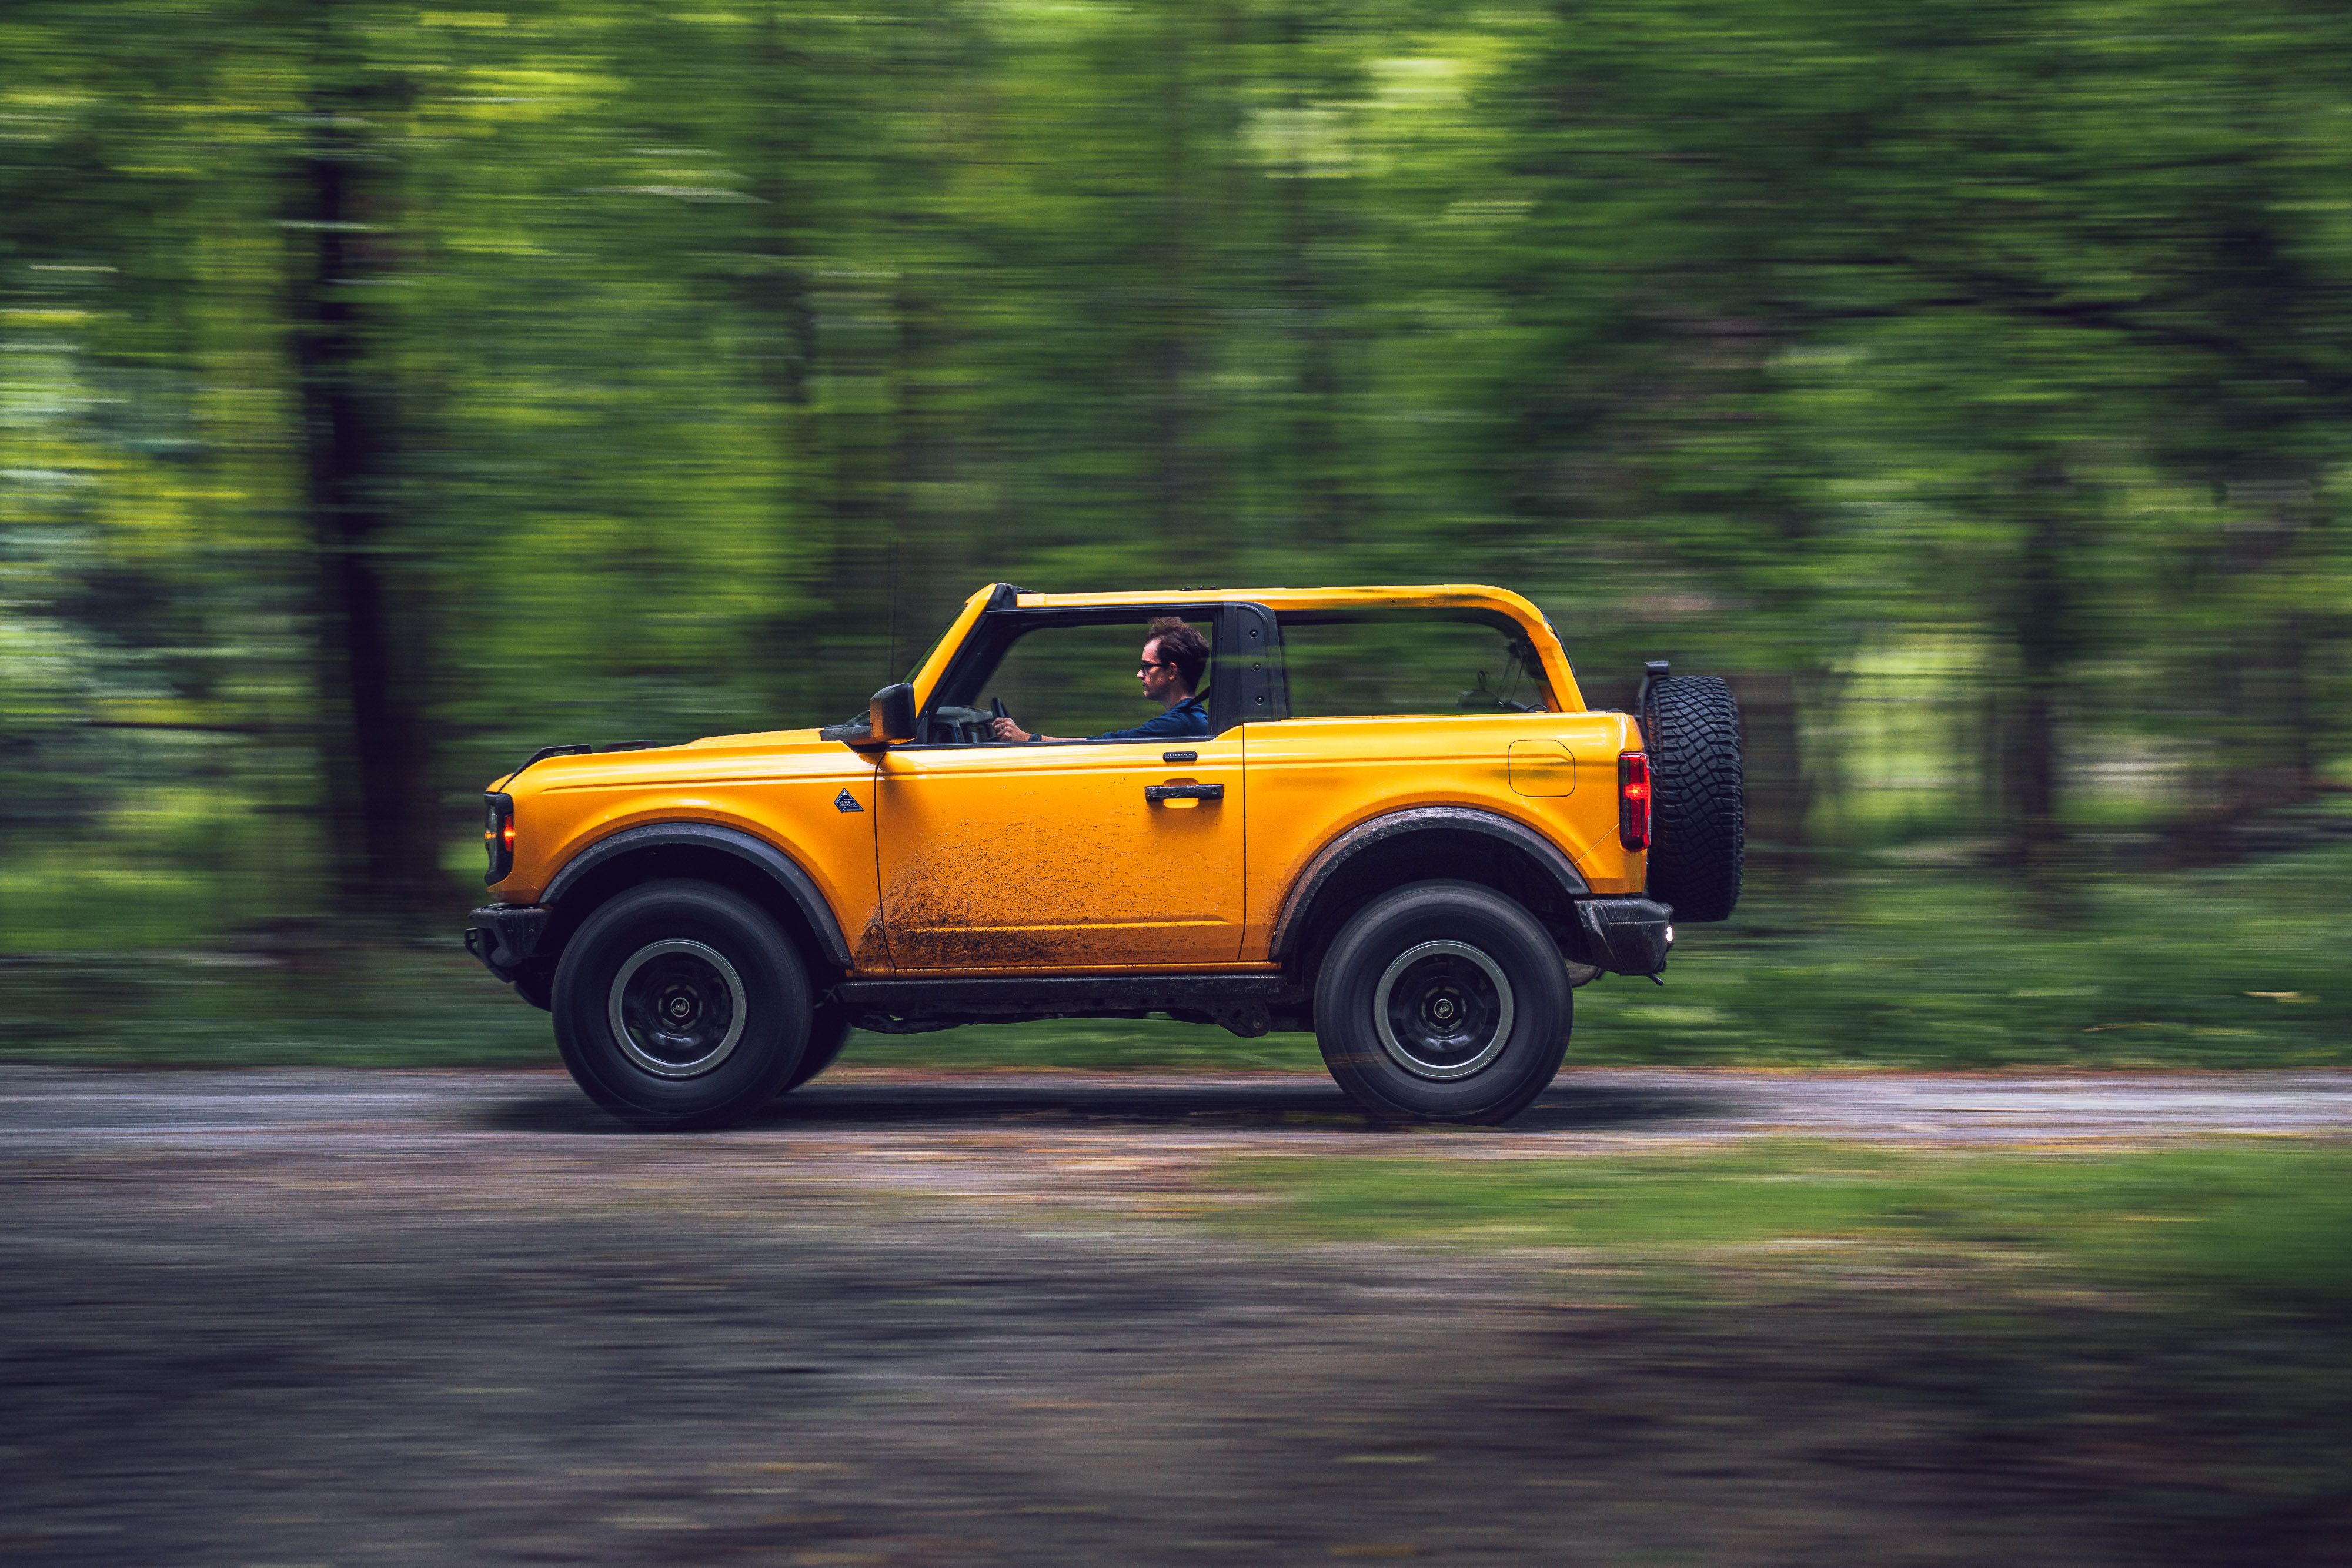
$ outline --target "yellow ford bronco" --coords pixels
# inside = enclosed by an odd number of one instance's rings
[[[1726,918],[1740,890],[1744,818],[1737,711],[1726,684],[1648,665],[1636,714],[1588,710],[1554,630],[1529,601],[1494,587],[1443,586],[1045,595],[999,583],[977,592],[906,681],[876,693],[865,716],[824,728],[541,750],[485,794],[490,903],[472,912],[466,944],[499,978],[551,1014],[562,1059],[584,1092],[617,1116],[646,1128],[718,1126],[739,1120],[829,1066],[853,1028],[902,1034],[981,1022],[1162,1014],[1248,1036],[1312,1030],[1336,1082],[1375,1119],[1498,1123],[1523,1110],[1556,1076],[1570,1036],[1572,988],[1605,972],[1656,977],[1683,923]]]

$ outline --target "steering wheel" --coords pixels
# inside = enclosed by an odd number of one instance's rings
[[[1008,711],[1001,699],[991,698],[988,709],[944,704],[931,710],[931,720],[949,727],[953,744],[966,745],[993,742],[992,722],[994,717],[1010,717]]]

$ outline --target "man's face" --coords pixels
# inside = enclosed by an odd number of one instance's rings
[[[1145,696],[1164,707],[1180,699],[1181,683],[1176,665],[1160,661],[1160,640],[1153,637],[1144,645],[1138,674]]]

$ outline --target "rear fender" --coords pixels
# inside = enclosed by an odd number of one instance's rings
[[[1316,921],[1318,901],[1348,887],[1347,869],[1366,854],[1416,835],[1470,834],[1507,850],[1529,867],[1538,887],[1560,911],[1591,895],[1591,887],[1568,855],[1528,826],[1495,813],[1465,807],[1432,806],[1404,809],[1360,822],[1337,837],[1317,854],[1296,882],[1274,925],[1268,956],[1286,964],[1299,957]]]

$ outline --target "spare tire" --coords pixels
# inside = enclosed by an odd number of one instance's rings
[[[1719,677],[1672,677],[1650,682],[1640,716],[1654,790],[1653,837],[1648,855],[1648,895],[1672,906],[1678,921],[1712,922],[1728,918],[1740,894],[1744,864],[1744,781],[1738,706],[1727,683]]]

